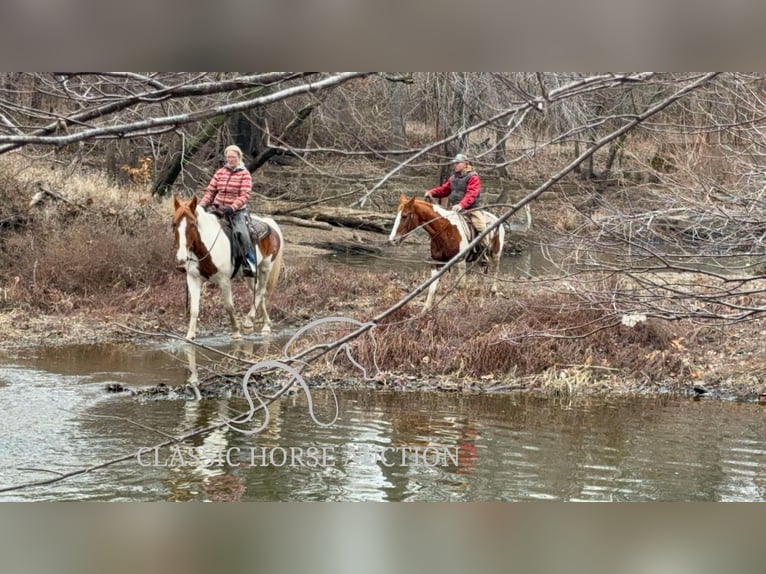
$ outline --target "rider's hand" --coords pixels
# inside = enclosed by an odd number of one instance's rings
[[[227,217],[231,217],[233,215],[234,211],[232,207],[230,206],[225,206],[222,211]]]
[[[426,198],[430,198],[432,197],[430,191],[431,190],[424,192],[424,197]]]
[[[457,204],[453,206],[452,211],[455,212],[459,212],[463,211],[463,209],[461,205],[459,204]]]

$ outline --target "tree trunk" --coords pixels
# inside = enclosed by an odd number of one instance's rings
[[[619,152],[621,151],[624,145],[627,135],[624,135],[614,140],[610,145],[604,173],[604,179],[610,179],[612,170]]]
[[[580,156],[580,147],[579,140],[574,140],[574,157],[576,158]],[[582,172],[581,163],[575,165],[573,172],[578,176],[580,176]]]
[[[179,150],[171,164],[166,167],[158,176],[152,188],[152,195],[163,197],[167,195],[181,172],[184,162],[195,155],[201,148],[215,136],[230,118],[243,115],[239,113],[217,116],[212,118],[203,124],[189,145]],[[255,88],[249,90],[245,90],[238,96],[237,101],[244,101],[264,93],[265,88]],[[235,130],[234,139],[240,137],[239,132]],[[246,117],[241,119],[246,122]]]
[[[232,139],[237,146],[247,155],[255,157],[262,148],[259,141],[259,137],[260,129],[254,134],[253,126],[253,122],[246,112],[240,112],[233,115],[231,119],[230,126],[232,133]]]
[[[317,104],[310,104],[302,108],[285,128],[280,136],[281,141],[287,139],[291,133],[299,129],[315,108]],[[251,173],[255,171],[270,159],[275,156],[285,154],[284,150],[278,148],[266,147],[259,155],[253,156],[253,160],[247,164],[247,168]]]
[[[495,170],[501,184],[501,189],[495,203],[503,204],[508,203],[508,197],[510,189],[509,184],[512,176],[510,168],[507,164],[507,158],[504,139],[505,133],[499,126],[494,126],[493,130],[495,138],[495,149],[493,153],[492,161],[498,165],[503,165]]]
[[[403,149],[407,147],[406,124],[406,117],[405,113],[406,107],[405,88],[399,84],[387,87],[390,93],[390,102],[389,109],[391,125],[389,145],[396,149]]]

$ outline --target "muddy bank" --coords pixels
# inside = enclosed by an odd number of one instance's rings
[[[611,372],[606,376],[596,367],[582,366],[554,368],[540,374],[516,377],[511,374],[476,376],[449,373],[438,376],[398,370],[384,371],[368,380],[351,372],[329,372],[321,375],[313,374],[306,379],[309,388],[324,388],[461,393],[498,393],[519,392],[564,396],[595,395],[678,395],[698,400],[718,399],[762,403],[766,389],[766,359],[760,342],[765,334],[761,324],[752,322],[730,327],[720,332],[710,330],[700,341],[688,342],[681,352],[681,360],[695,368],[679,376],[653,381],[627,373]],[[62,316],[6,310],[0,313],[0,353],[8,357],[32,347],[111,343],[152,343],[169,326],[152,315],[138,316],[121,313],[77,312]],[[242,396],[242,367],[217,374],[198,382],[203,399]],[[189,400],[197,398],[189,384],[138,389],[122,388],[104,388],[105,392],[122,392],[139,399],[168,399]],[[258,389],[265,394],[277,392],[286,382],[257,380]],[[125,326],[156,334],[148,335],[138,333]]]
[[[569,398],[607,396],[633,396],[640,397],[663,396],[683,397],[693,400],[719,400],[766,404],[766,394],[763,383],[745,376],[732,375],[727,381],[692,381],[684,379],[656,382],[636,380],[626,376],[597,380],[583,380],[582,373],[572,377],[563,376],[556,380],[547,375],[498,379],[491,377],[472,377],[449,375],[425,377],[401,372],[385,372],[369,379],[336,373],[309,375],[303,380],[310,391],[324,389],[399,392],[422,392],[486,394],[522,393],[540,396],[551,396]],[[104,386],[104,392],[119,393],[136,400],[181,400],[245,398],[244,371],[211,376],[197,383],[198,395],[192,384],[164,385],[136,388],[117,384]],[[263,399],[276,395],[287,397],[303,392],[301,385],[268,377],[250,377],[248,389],[252,396],[257,392]]]

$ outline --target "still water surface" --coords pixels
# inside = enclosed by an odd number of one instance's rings
[[[347,391],[338,393],[338,420],[330,426],[318,426],[309,415],[304,394],[286,398],[271,406],[268,427],[252,437],[224,428],[183,444],[211,457],[196,462],[165,448],[131,460],[45,487],[0,493],[0,500],[75,500],[418,501],[564,500],[569,501],[645,501],[650,500],[761,501],[766,493],[766,411],[759,405],[673,398],[548,400],[519,395],[478,395]],[[180,385],[187,375],[183,343],[153,346],[113,345],[67,347],[0,359],[0,487],[36,480],[100,463],[162,442],[167,438],[156,431],[178,436],[247,407],[243,400],[138,400],[124,394],[106,394],[105,385],[116,381],[132,388],[159,384]],[[331,394],[319,390],[311,392],[319,422],[331,421],[335,413]],[[214,461],[219,453],[230,453],[230,463]],[[307,457],[310,448],[327,456]],[[207,340],[208,344],[225,347],[223,341]],[[198,354],[199,367],[204,369],[205,359]]]

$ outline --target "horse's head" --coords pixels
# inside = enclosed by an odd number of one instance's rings
[[[400,197],[397,214],[389,238],[389,242],[393,244],[397,244],[401,242],[405,236],[419,227],[423,223],[417,212],[416,198],[411,198],[402,194]]]
[[[199,207],[196,196],[187,201],[183,201],[174,196],[174,210],[173,221],[175,256],[178,268],[184,270],[188,273],[190,271],[189,262],[194,262],[192,269],[196,269],[204,277],[211,277],[218,271],[217,264],[210,255],[209,251],[219,235],[221,228],[216,216],[208,213],[203,209]],[[224,245],[223,241],[220,245]]]
[[[185,265],[189,258],[189,253],[199,249],[202,244],[198,227],[198,215],[196,209],[198,204],[196,196],[187,201],[180,200],[174,195],[174,213],[172,223],[174,235],[174,247],[176,251],[175,258],[180,267]]]

